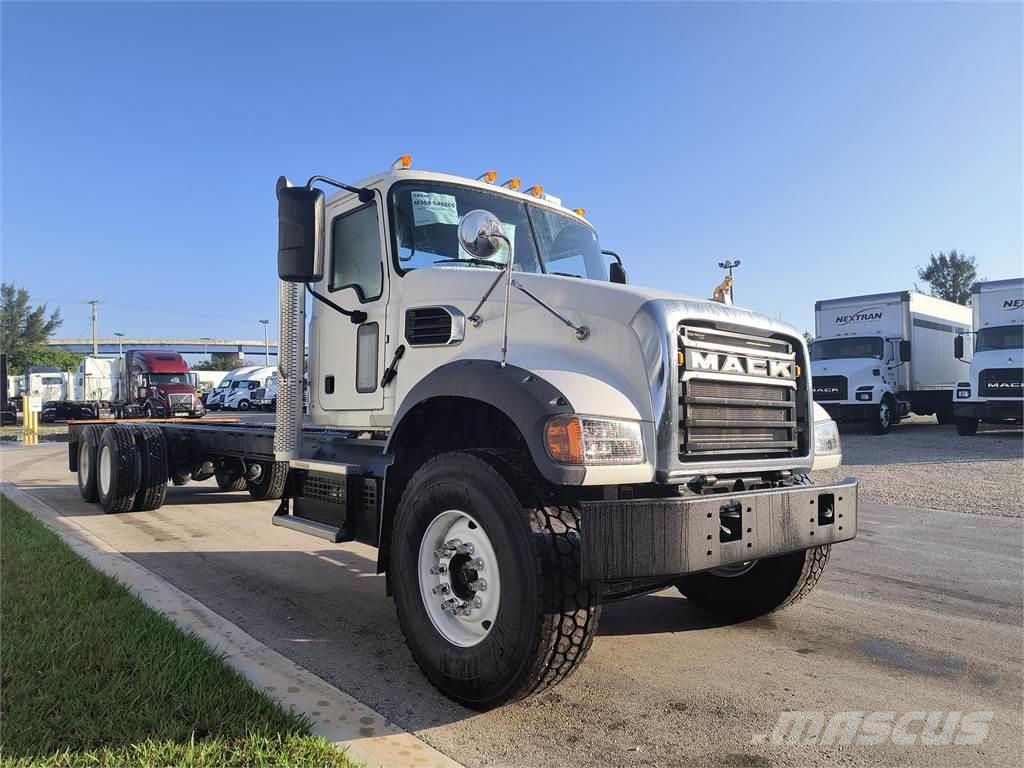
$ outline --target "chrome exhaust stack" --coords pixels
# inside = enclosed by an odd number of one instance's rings
[[[304,397],[305,315],[305,286],[301,283],[281,280],[279,292],[280,310],[278,352],[278,389],[275,419],[274,452],[276,461],[287,461],[300,458],[303,401]]]

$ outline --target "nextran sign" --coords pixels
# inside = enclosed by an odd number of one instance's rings
[[[1019,309],[1024,306],[1024,298],[1019,298],[1015,299],[1008,299],[1003,302],[1003,310],[1008,311]]]
[[[770,378],[795,379],[795,364],[790,361],[759,358],[712,352],[703,352],[693,349],[686,349],[685,365],[687,370],[746,375]]]
[[[836,315],[835,324],[841,326],[856,323],[875,321],[881,319],[883,313],[881,307],[868,307],[846,315]]]

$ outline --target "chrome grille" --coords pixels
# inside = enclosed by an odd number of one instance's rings
[[[169,401],[172,408],[178,408],[183,407],[191,409],[192,405],[192,394],[169,394]]]
[[[777,339],[767,339],[718,330],[712,331],[682,326],[679,332],[679,461],[684,462],[704,461],[715,457],[747,458],[793,456],[799,450],[799,431],[796,357],[793,345]]]

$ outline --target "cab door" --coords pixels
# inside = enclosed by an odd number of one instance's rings
[[[343,309],[365,313],[366,319],[356,325],[349,317],[317,301],[317,333],[316,390],[319,407],[328,411],[375,411],[384,408],[384,391],[380,385],[386,337],[385,322],[389,291],[388,277],[384,262],[384,228],[380,200],[362,204],[353,196],[328,210],[325,240],[326,266],[324,279],[319,285],[319,292]]]

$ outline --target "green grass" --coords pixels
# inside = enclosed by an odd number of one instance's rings
[[[0,755],[4,766],[42,765],[63,766],[256,766],[285,765],[350,766],[344,755],[323,739],[309,735],[306,719],[284,711],[227,666],[197,636],[184,634],[167,619],[146,607],[115,580],[95,570],[29,514],[0,495]]]

